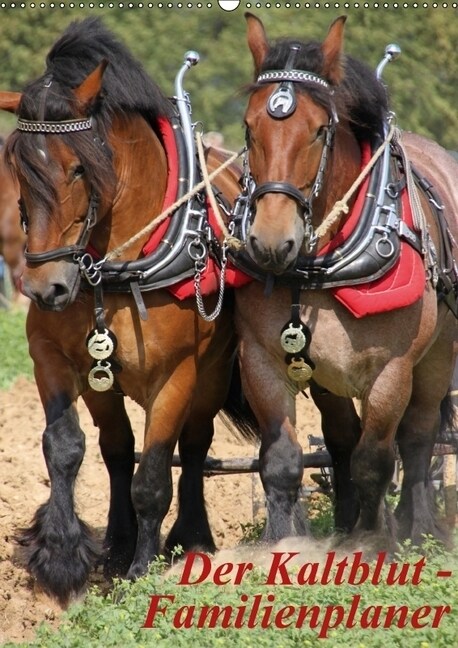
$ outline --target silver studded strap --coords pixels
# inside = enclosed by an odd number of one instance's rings
[[[17,121],[17,129],[23,132],[47,134],[58,134],[83,131],[91,129],[93,125],[92,120],[92,116],[88,118],[80,119],[73,119],[61,121],[40,121],[28,120],[20,118]]]
[[[290,82],[311,82],[323,86],[321,87],[329,88],[329,83],[322,78],[315,74],[310,72],[295,69],[289,70],[272,70],[266,71],[260,74],[257,79],[257,83],[277,83],[285,81]]]

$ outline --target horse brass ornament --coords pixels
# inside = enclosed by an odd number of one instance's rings
[[[287,368],[287,373],[289,378],[298,384],[299,389],[304,389],[307,385],[313,374],[313,370],[311,366],[307,364],[304,358],[293,358]]]
[[[286,118],[295,111],[296,105],[296,100],[292,88],[288,85],[284,86],[280,86],[270,97],[267,106],[267,111],[273,118],[280,119]]]
[[[116,339],[112,332],[105,328],[102,332],[96,329],[93,330],[89,335],[86,342],[89,354],[93,358],[97,360],[104,360],[108,358],[113,354],[116,344]]]
[[[89,385],[94,391],[101,392],[108,391],[114,385],[114,376],[111,370],[111,364],[106,361],[102,364],[104,360],[98,360],[96,364],[89,373],[88,378]]]
[[[283,349],[285,352],[295,354],[303,350],[306,345],[307,341],[303,325],[295,326],[291,321],[281,333],[280,342]]]

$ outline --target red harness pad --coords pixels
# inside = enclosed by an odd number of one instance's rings
[[[332,289],[334,296],[357,318],[389,311],[408,306],[416,302],[423,295],[425,288],[425,269],[420,255],[407,243],[402,240],[400,256],[395,266],[391,269],[380,279],[354,287],[344,287]]]
[[[177,196],[178,180],[178,154],[175,137],[171,123],[167,119],[159,118],[158,125],[166,154],[167,163],[168,167],[166,192],[164,198],[162,212],[175,202]],[[169,225],[169,219],[167,219],[159,225],[143,248],[143,254],[146,256],[151,253],[156,249],[166,232]]]
[[[425,288],[425,271],[422,258],[407,242],[401,241],[400,255],[395,265],[382,277],[373,281],[355,286],[332,288],[332,292],[336,299],[340,302],[357,318],[389,311],[411,305],[421,297]],[[354,228],[358,220],[363,206],[369,180],[367,177],[360,189],[351,213],[343,227],[337,234],[330,243],[320,250],[320,255],[331,251],[343,243]],[[410,201],[406,190],[404,189],[401,196],[402,204],[402,219],[412,229],[413,223]],[[370,158],[370,151],[368,146],[363,148],[362,155],[362,168],[366,165]]]

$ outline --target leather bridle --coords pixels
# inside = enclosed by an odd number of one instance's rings
[[[31,253],[26,249],[24,255],[28,264],[35,265],[69,257],[75,262],[80,264],[90,238],[92,230],[98,219],[99,196],[95,190],[91,187],[88,207],[79,236],[75,244],[70,245],[39,253]],[[63,134],[79,132],[93,129],[93,117],[56,121],[17,119],[17,129],[22,132],[45,135],[50,134]],[[21,222],[25,231],[27,231],[28,223],[28,218],[22,198],[20,198],[19,203]]]
[[[98,195],[91,189],[88,208],[85,218],[83,222],[81,231],[75,244],[70,245],[39,253],[29,253],[26,247],[24,254],[26,260],[29,265],[36,265],[68,257],[78,263],[81,258],[84,254],[93,228],[97,222],[98,218],[98,213],[99,199]],[[23,223],[28,221],[22,199],[20,205],[21,219]]]
[[[333,103],[331,101],[331,113],[317,173],[313,185],[307,197],[299,189],[290,183],[282,181],[267,181],[256,186],[249,198],[251,210],[254,212],[256,208],[256,202],[262,197],[270,193],[281,193],[293,199],[297,204],[305,223],[304,245],[307,253],[312,253],[317,243],[317,238],[311,222],[312,216],[312,204],[319,194],[322,187],[329,154],[333,146],[335,131],[338,119]],[[267,112],[275,119],[286,119],[295,112],[296,104],[294,84],[299,83],[310,83],[319,85],[333,93],[327,81],[313,73],[301,70],[291,69],[291,62],[296,55],[298,49],[294,46],[285,68],[281,70],[274,70],[262,72],[257,79],[257,84],[264,84],[281,83],[270,96],[267,103]],[[249,142],[247,137],[247,150],[249,150]]]

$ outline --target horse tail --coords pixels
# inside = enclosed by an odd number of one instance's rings
[[[255,416],[244,394],[241,379],[239,364],[237,359],[234,360],[231,380],[227,397],[222,409],[219,414],[223,422],[226,426],[244,439],[252,442],[260,439],[260,430]]]

